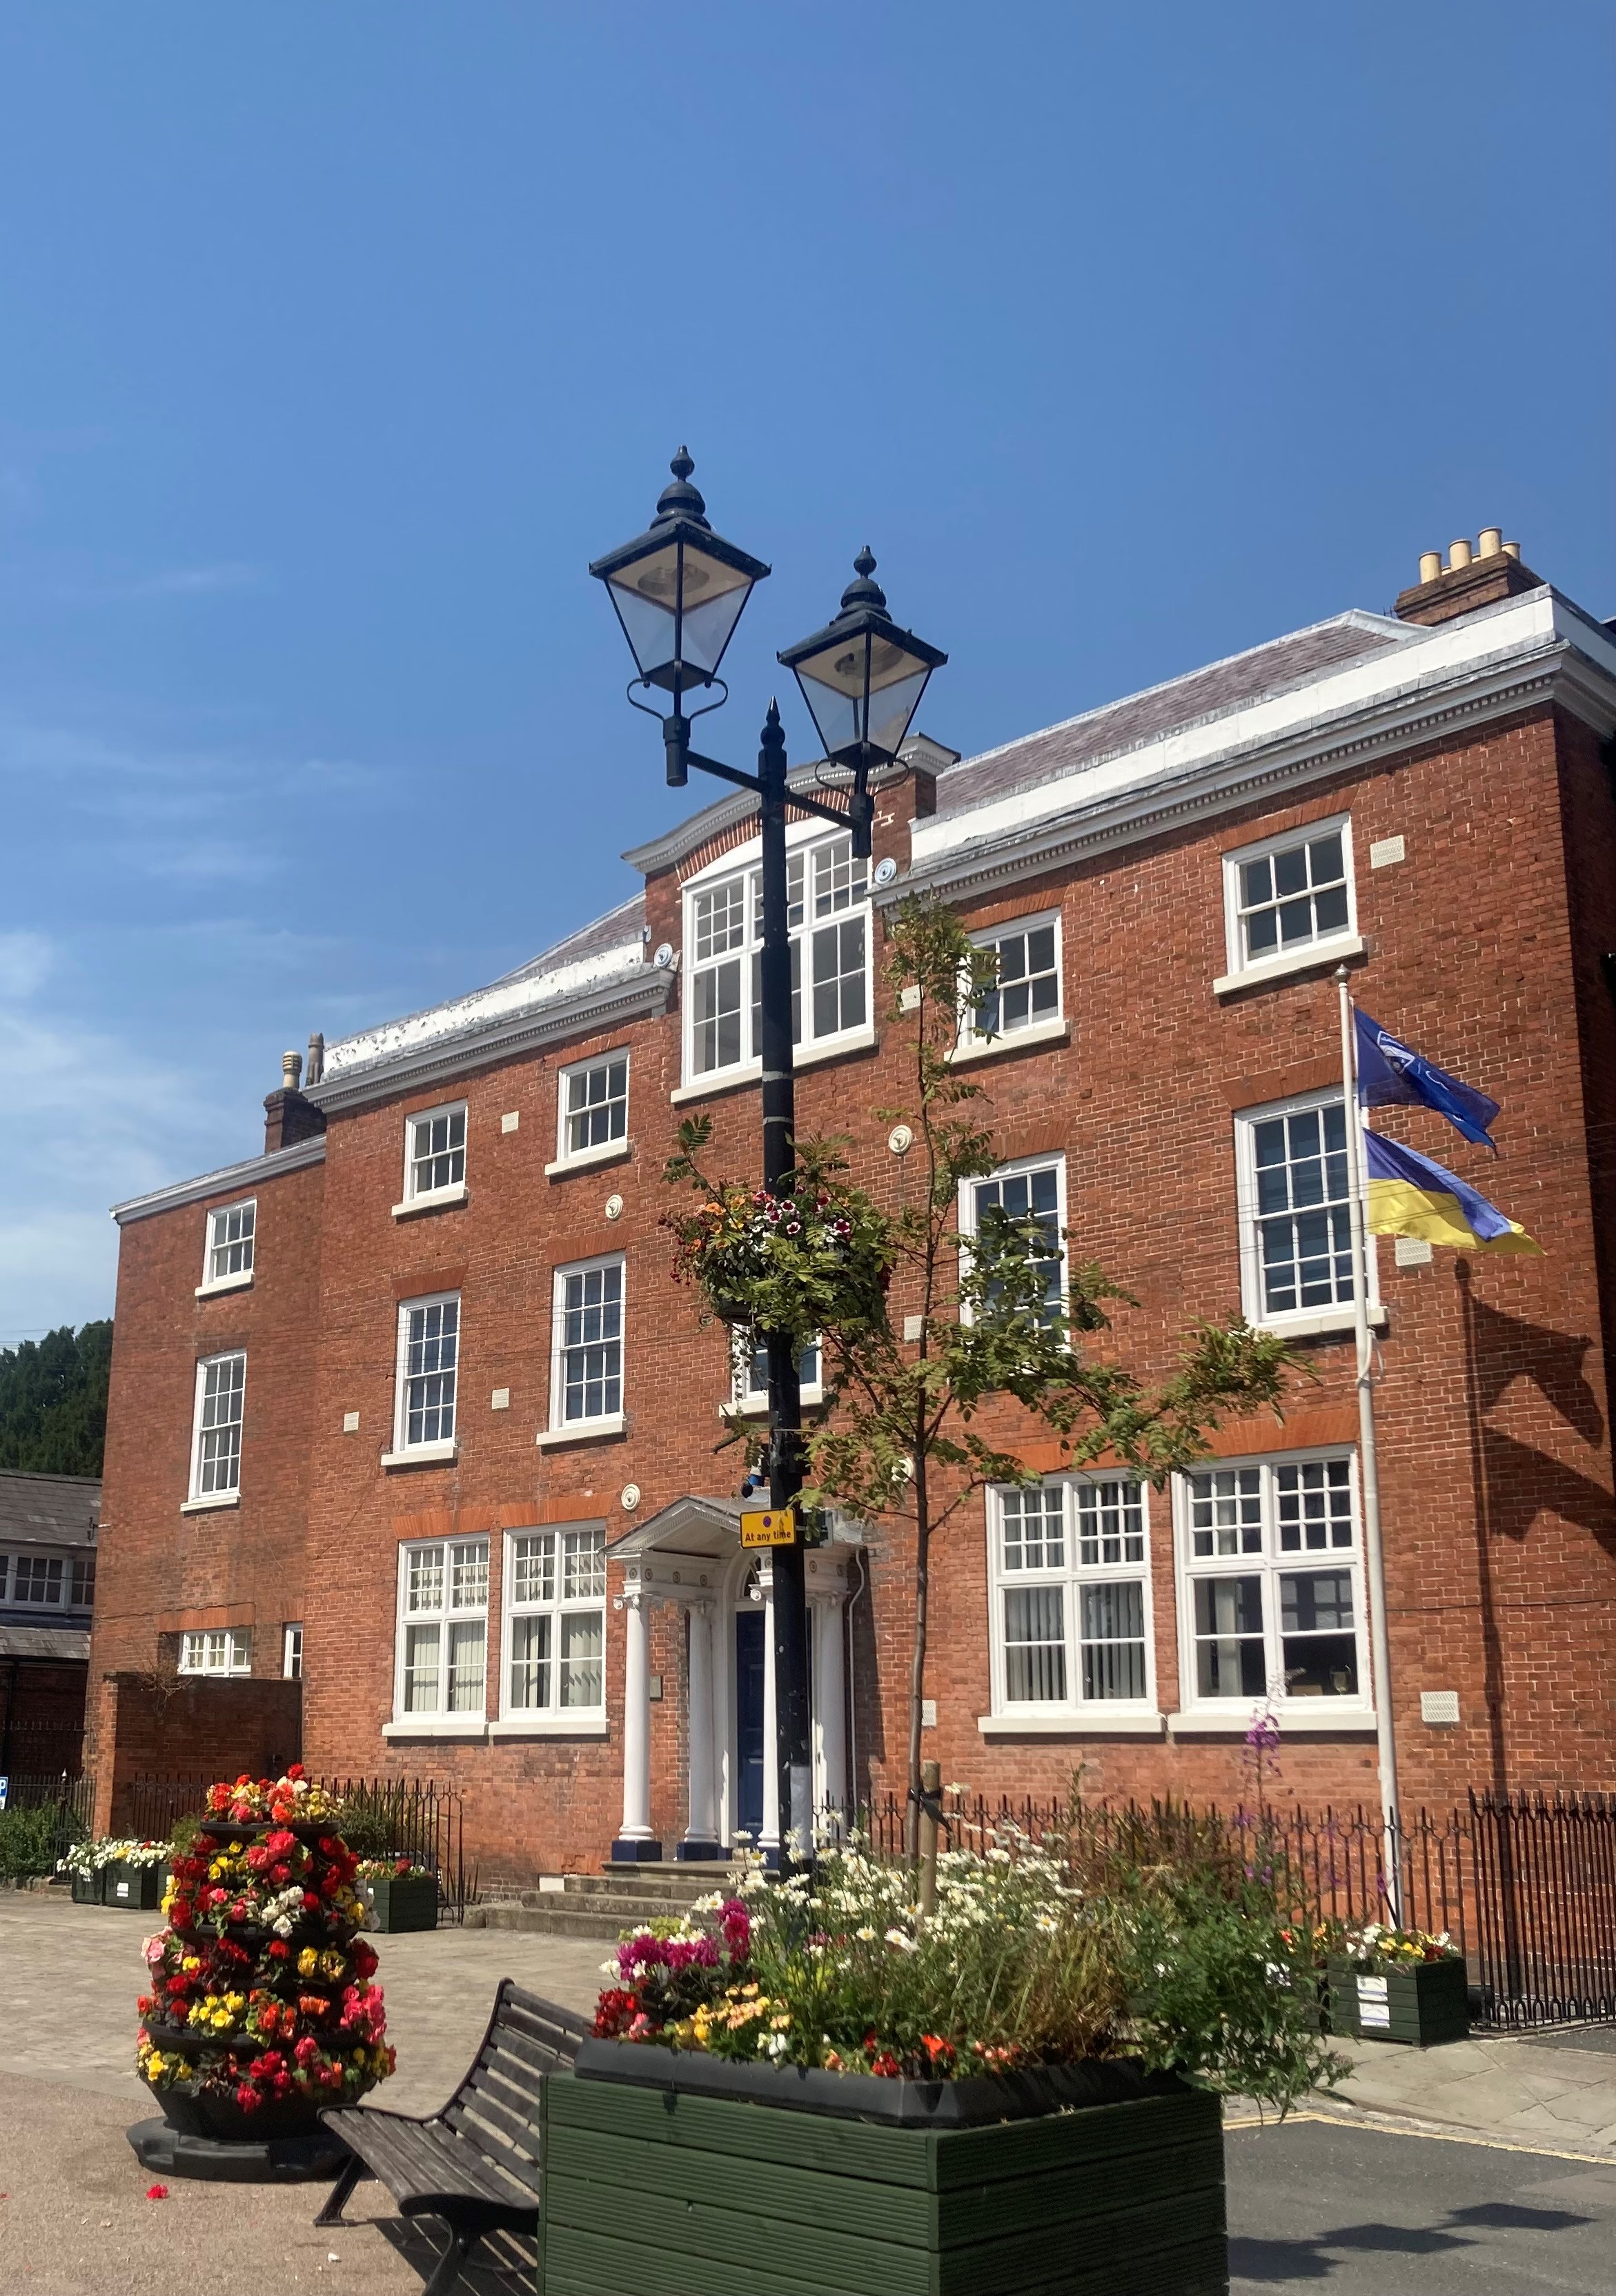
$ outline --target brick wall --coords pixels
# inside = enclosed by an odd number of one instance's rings
[[[1210,984],[1226,967],[1220,855],[1254,838],[1350,809],[1364,962],[1354,989],[1375,1017],[1503,1102],[1500,1163],[1418,1111],[1382,1111],[1376,1121],[1477,1183],[1546,1244],[1544,1259],[1478,1258],[1401,1269],[1380,1245],[1380,1291],[1390,1309],[1378,1405],[1396,1709],[1405,1799],[1444,1803],[1472,1784],[1616,1785],[1616,1719],[1608,1670],[1616,1578],[1607,1390],[1616,1050],[1599,952],[1616,944],[1611,791],[1591,740],[1542,709],[1034,880],[969,911],[973,925],[1061,906],[1068,1041],[1006,1052],[976,1069],[1005,1157],[1063,1151],[1073,1246],[1128,1288],[1107,1345],[1147,1376],[1169,1373],[1187,1324],[1239,1309],[1233,1113],[1339,1076],[1336,990],[1325,972],[1217,999]],[[97,1665],[149,1663],[156,1621],[234,1606],[306,1618],[305,1754],[312,1767],[450,1777],[465,1790],[467,1858],[514,1877],[598,1860],[619,1816],[622,1615],[607,1606],[608,1735],[467,1741],[382,1734],[392,1715],[398,1546],[409,1538],[487,1531],[494,1546],[489,1652],[500,1651],[500,1539],[539,1521],[604,1521],[610,1539],[683,1494],[733,1490],[737,1455],[715,1456],[726,1349],[669,1280],[661,1168],[681,1113],[677,1011],[331,1119],[324,1171],[291,1177],[253,1297],[242,1507],[224,1518],[177,1517],[200,1321],[201,1209],[141,1223],[125,1232],[97,1643]],[[1130,1792],[1233,1800],[1249,1782],[1241,1737],[988,1737],[987,1542],[980,1499],[964,1506],[938,1542],[929,1686],[943,1775],[988,1792]],[[558,1450],[534,1443],[548,1422],[553,1269],[620,1248],[628,1264],[627,1431]],[[902,1788],[913,1562],[897,1527],[878,1528],[850,1622],[858,1789]],[[463,1302],[457,1460],[390,1469],[398,1302],[452,1288]],[[855,1177],[888,1201],[909,1184],[885,1138],[906,1093],[903,1024],[882,1020],[882,1046],[801,1072],[799,1129],[845,1135]],[[625,1045],[631,1053],[629,1150],[619,1163],[555,1176],[557,1070]],[[1351,1347],[1339,1338],[1305,1343],[1287,1423],[1223,1431],[1226,1456],[1355,1439]],[[397,1221],[407,1115],[463,1096],[469,1115],[466,1204]],[[652,1614],[653,1824],[669,1845],[684,1832],[683,1620]],[[1287,1736],[1271,1789],[1313,1805],[1374,1798],[1372,1735]],[[1168,1495],[1150,1496],[1157,1703],[1177,1708],[1179,1661]],[[750,1173],[759,1158],[756,1086],[710,1095],[713,1169]],[[647,885],[649,940],[680,944],[679,887],[734,832]],[[907,853],[903,791],[882,795],[876,852]],[[1423,1688],[1458,1691],[1456,1728],[1421,1721]],[[295,1294],[271,1332],[268,1274],[283,1261]],[[1371,871],[1369,843],[1401,832],[1406,860]],[[982,1427],[1016,1439],[1035,1432],[1006,1405]],[[249,1311],[215,1302],[211,1325]]]
[[[98,1836],[121,1832],[130,1824],[131,1784],[138,1776],[193,1776],[203,1773],[231,1779],[242,1774],[279,1775],[299,1754],[299,1684],[270,1678],[212,1681],[194,1677],[159,1679],[148,1675],[110,1673],[96,1681],[93,1712],[97,1743],[108,1751],[95,1772],[94,1832]]]
[[[323,1169],[316,1165],[132,1222],[121,1234],[96,1600],[91,1644],[90,1677],[173,1666],[185,1629],[229,1626],[253,1630],[253,1675],[278,1678],[283,1668],[282,1626],[302,1617],[313,1388],[319,1306]],[[197,1362],[239,1346],[247,1350],[240,1505],[186,1514]],[[250,1194],[258,1201],[254,1281],[250,1287],[199,1300],[209,1209]],[[92,1699],[86,1767],[100,1761],[97,1702]]]

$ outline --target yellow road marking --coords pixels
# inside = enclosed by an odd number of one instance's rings
[[[1276,2116],[1265,2120],[1254,2116],[1224,2121],[1225,2129],[1277,2128],[1307,2122],[1361,2128],[1369,2132],[1419,2137],[1616,2169],[1616,2154],[1574,2152],[1543,2144],[1520,2143],[1474,2133],[1439,2128],[1415,2120],[1390,2115],[1308,2112],[1290,2113],[1283,2123]]]

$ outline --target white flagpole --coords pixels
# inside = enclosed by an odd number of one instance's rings
[[[1390,1917],[1400,1925],[1402,1918],[1402,1889],[1395,1737],[1373,1391],[1373,1347],[1368,1312],[1368,1264],[1365,1170],[1357,1085],[1354,1010],[1349,992],[1350,972],[1344,964],[1337,970],[1349,1179],[1359,1434],[1359,1481],[1368,1586],[1380,1790],[1384,1834],[1384,1871]]]

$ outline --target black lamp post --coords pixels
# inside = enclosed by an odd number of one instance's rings
[[[764,1186],[776,1193],[793,1170],[794,1088],[785,832],[788,809],[817,816],[850,830],[855,857],[869,858],[874,810],[868,775],[896,758],[931,672],[947,656],[892,622],[867,549],[861,553],[835,620],[777,657],[795,673],[830,761],[852,775],[841,808],[788,786],[785,739],[775,701],[768,709],[754,775],[690,750],[690,722],[728,699],[718,667],[754,584],[771,570],[711,530],[687,451],[681,447],[647,532],[591,563],[589,573],[605,583],[640,673],[628,692],[635,706],[660,717],[633,689],[656,687],[671,696],[671,711],[662,718],[668,784],[685,786],[690,766],[757,793],[759,802],[763,922],[760,990],[760,1051]],[[809,1857],[814,1835],[804,1542],[800,1522],[792,1544],[773,1549],[773,1613],[782,1867],[790,1866],[793,1842]],[[789,1509],[801,1486],[800,1392],[797,1349],[791,1335],[764,1332],[768,1364],[770,1506]],[[686,713],[686,693],[719,686],[718,698]]]

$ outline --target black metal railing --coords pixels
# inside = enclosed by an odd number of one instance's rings
[[[1603,1795],[1469,1795],[1465,1808],[1401,1816],[1395,1827],[1403,1923],[1449,1938],[1464,1951],[1472,1982],[1472,2011],[1487,2028],[1517,2030],[1577,2021],[1616,2021],[1616,1797]],[[1312,1814],[1279,1807],[1227,1811],[1165,1802],[1078,1805],[955,1793],[944,1795],[947,1840],[968,1848],[1037,1846],[1075,1864],[1147,1849],[1154,1856],[1212,1850],[1235,1857],[1247,1872],[1271,1885],[1287,1916],[1307,1923],[1390,1919],[1387,1825],[1379,1809]],[[859,1812],[857,1822],[876,1857],[896,1860],[905,1855],[906,1804],[893,1795]]]
[[[434,1779],[325,1776],[316,1781],[344,1803],[342,1832],[361,1858],[406,1857],[434,1873],[439,1883],[440,1920],[463,1921],[468,1898],[475,1894],[475,1874],[468,1878],[464,1862],[461,1794],[449,1784]],[[114,1827],[142,1839],[166,1840],[179,1821],[202,1813],[212,1778],[198,1776],[136,1776],[120,1791]]]

